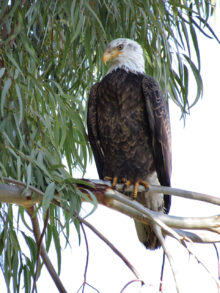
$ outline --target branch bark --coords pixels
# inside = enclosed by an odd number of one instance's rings
[[[191,241],[199,243],[207,243],[220,242],[220,215],[216,215],[208,217],[176,217],[151,211],[136,201],[133,200],[110,187],[109,182],[98,180],[84,180],[90,183],[95,187],[91,188],[83,185],[78,185],[78,189],[90,198],[91,192],[95,195],[99,203],[125,214],[139,221],[147,224],[151,223],[156,233],[169,260],[175,279],[177,291],[179,292],[176,271],[173,263],[172,256],[166,246],[164,239],[164,235],[169,235],[176,239],[191,253],[186,244],[186,241]],[[24,206],[32,219],[33,229],[37,244],[40,240],[40,232],[37,217],[34,213],[34,204],[38,203],[42,200],[44,193],[34,187],[30,186],[26,187],[25,183],[8,178],[2,179],[9,184],[0,184],[0,202],[13,203]],[[220,205],[220,198],[208,195],[179,189],[160,186],[150,186],[148,192],[157,193],[163,193],[195,200],[204,201],[211,204]],[[43,244],[39,252],[45,263],[60,292],[66,292],[55,271],[48,257]],[[118,184],[117,189],[122,190],[123,186]],[[55,199],[53,202],[62,208],[62,207]],[[99,237],[109,245],[105,238],[101,236]],[[141,185],[139,191],[145,191]],[[220,287],[218,280],[215,280],[218,287]],[[191,231],[183,230],[186,229]]]
[[[62,283],[51,262],[49,258],[46,250],[42,242],[41,244],[41,235],[39,223],[37,217],[36,213],[35,215],[34,207],[33,206],[31,207],[26,208],[26,210],[29,215],[31,219],[34,234],[37,245],[40,246],[40,254],[47,269],[51,277],[56,285],[57,289],[62,293],[67,293],[67,292]]]
[[[207,243],[220,242],[220,215],[215,215],[208,217],[177,217],[154,212],[142,206],[142,205],[126,196],[111,188],[108,182],[100,180],[84,180],[94,185],[93,190],[87,186],[78,185],[79,189],[89,197],[91,190],[96,197],[99,203],[129,216],[141,222],[148,224],[153,221],[163,229],[163,234],[168,234],[180,241],[182,238],[186,237],[198,243]],[[4,181],[12,184],[0,184],[0,202],[16,204],[26,207],[31,207],[33,204],[41,202],[44,195],[44,193],[32,186],[26,187],[25,183],[9,178],[3,178]],[[216,205],[220,205],[220,198],[208,195],[174,188],[170,188],[159,186],[150,186],[149,192],[160,192],[173,195],[174,196],[179,196],[191,199],[204,201]],[[121,189],[123,185],[118,185],[117,189]],[[143,186],[140,186],[140,191],[144,190]],[[194,230],[189,232],[182,229]]]

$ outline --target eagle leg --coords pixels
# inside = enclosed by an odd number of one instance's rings
[[[134,185],[133,194],[133,198],[136,199],[137,197],[139,185],[140,185],[144,186],[147,190],[149,189],[149,185],[146,181],[142,180],[138,181],[136,181]]]
[[[122,191],[123,193],[127,190],[126,189],[130,187],[132,183],[130,182],[132,181],[125,179],[127,178],[122,178],[122,182],[124,183]]]

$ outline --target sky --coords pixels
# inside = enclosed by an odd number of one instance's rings
[[[199,34],[199,41],[201,54],[202,74],[204,85],[204,96],[191,110],[191,114],[187,116],[185,127],[180,117],[180,111],[174,103],[170,101],[170,110],[172,134],[173,156],[172,186],[179,188],[220,196],[219,184],[220,154],[220,133],[219,129],[220,121],[220,76],[219,72],[220,64],[220,46],[216,41],[208,39]],[[132,219],[100,205],[97,210],[87,220],[92,224],[121,251],[141,275],[148,286],[140,290],[140,283],[133,283],[124,292],[128,293],[137,292],[143,292],[154,293],[158,291],[162,257],[162,249],[153,252],[148,250],[138,241]],[[125,284],[134,279],[133,275],[120,259],[99,239],[90,231],[86,229],[89,247],[89,262],[87,274],[87,282],[103,293],[120,292]],[[171,250],[178,273],[178,279],[182,293],[201,292],[199,293],[217,292],[216,286],[213,280],[200,264],[192,257],[174,240],[168,239],[167,243]],[[86,257],[86,250],[83,238],[80,248],[77,244],[76,235],[73,231],[72,250],[63,254],[63,265],[68,264],[61,274],[61,279],[67,286],[69,292],[76,292],[82,283]],[[219,207],[194,201],[173,197],[170,214],[181,216],[207,216],[219,213]],[[205,244],[195,245],[191,247],[200,260],[206,265],[213,275],[217,276],[217,261],[214,246]],[[164,292],[172,293],[176,292],[174,282],[168,261],[166,261],[164,277]],[[98,179],[94,164],[87,169],[86,178]],[[220,36],[220,20],[215,22],[216,31]],[[86,293],[96,292],[90,288],[86,287]],[[84,204],[83,208],[87,210],[92,207],[88,204]]]
[[[180,116],[180,111],[174,103],[170,101],[170,110],[172,133],[173,157],[172,187],[180,188],[220,196],[219,184],[220,148],[220,133],[219,129],[220,121],[220,76],[219,72],[220,64],[220,46],[216,41],[208,39],[199,34],[199,41],[201,54],[202,74],[204,85],[204,96],[191,110],[191,114],[187,116],[185,128]],[[159,280],[161,267],[162,249],[155,252],[146,250],[137,238],[132,219],[101,206],[87,219],[114,244],[128,259],[142,276],[148,286],[140,292],[158,292]],[[106,293],[119,292],[127,282],[131,281],[134,277],[118,257],[101,241],[87,229],[90,255],[89,254],[88,282],[100,291]],[[174,239],[167,242],[173,254],[175,264],[178,269],[178,280],[182,292],[188,292],[213,293],[217,292],[216,286],[213,280],[199,263],[195,261]],[[170,214],[181,216],[207,216],[219,213],[219,207],[194,201],[173,197]],[[217,260],[213,245],[201,244],[191,246],[195,253],[213,274],[217,277]],[[72,274],[76,278],[74,284],[82,284],[85,261],[85,248],[82,242],[82,247],[73,252],[73,258],[77,264],[73,266],[77,269]],[[164,274],[164,292],[176,292],[171,271],[167,260]],[[139,292],[140,284],[134,283],[123,292]],[[97,178],[93,166],[86,173],[86,178]],[[215,21],[216,32],[220,35],[220,21]],[[86,292],[95,292],[87,288]],[[63,283],[69,283],[68,278]]]
[[[208,39],[199,34],[199,42],[201,55],[202,75],[204,86],[204,94],[202,99],[192,108],[190,113],[187,117],[185,127],[180,117],[180,111],[174,103],[170,101],[170,110],[172,134],[173,159],[172,186],[179,188],[220,196],[219,182],[220,170],[220,111],[220,46],[216,41]],[[125,293],[141,292],[154,293],[158,292],[162,257],[162,249],[155,251],[148,251],[138,240],[132,219],[100,205],[95,212],[86,219],[94,226],[118,248],[138,271],[146,283],[145,287],[140,289],[140,283],[134,283],[127,287]],[[96,288],[102,293],[118,293],[130,281],[135,279],[134,276],[121,260],[112,252],[108,246],[89,230],[85,228],[89,247],[89,261],[87,275],[87,282]],[[217,291],[214,281],[201,265],[196,262],[175,240],[167,239],[167,244],[171,249],[176,267],[178,271],[178,279],[182,293],[198,292],[203,293],[216,293]],[[85,242],[82,234],[81,245],[78,245],[78,237],[73,226],[70,237],[71,249],[62,249],[62,266],[61,279],[68,292],[77,292],[83,282],[86,257],[86,251]],[[219,213],[219,207],[194,201],[173,197],[170,214],[181,216],[207,216]],[[205,244],[194,244],[191,248],[212,273],[217,277],[217,261],[214,246]],[[57,291],[46,270],[44,268],[38,283],[38,292],[57,292]],[[168,261],[166,261],[164,275],[164,292],[176,293],[174,282]],[[98,179],[95,166],[90,165],[84,178]],[[216,33],[220,36],[220,16],[214,23]],[[83,210],[87,211],[91,209],[91,205],[83,203]],[[85,292],[92,293],[96,291],[87,286]],[[56,256],[52,253],[52,260],[56,267]],[[0,289],[3,293],[7,290]]]

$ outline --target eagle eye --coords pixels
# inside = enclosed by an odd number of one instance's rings
[[[121,44],[119,45],[118,46],[118,50],[121,50],[125,47],[123,46],[125,45]]]

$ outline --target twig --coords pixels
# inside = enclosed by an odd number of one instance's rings
[[[91,285],[87,283],[85,284],[88,286],[98,293],[100,293],[100,291]],[[79,289],[78,289],[76,293],[79,293],[84,284],[83,283]]]
[[[216,244],[214,242],[213,246],[214,246],[217,257],[218,269],[218,278],[220,281],[220,262],[218,249]]]
[[[86,246],[86,263],[84,273],[84,279],[83,283],[77,291],[77,293],[79,292],[82,287],[82,293],[84,293],[85,287],[85,285],[87,285],[93,289],[97,292],[99,292],[96,288],[91,285],[86,281],[87,277],[86,278],[88,268],[89,258],[89,250],[88,241],[85,230],[83,226],[83,224],[81,221],[80,225],[83,232],[84,237]]]
[[[217,286],[218,292],[220,292],[220,283],[218,279],[214,276],[204,264],[194,253],[190,248],[186,246],[187,251],[188,249],[189,254],[193,256],[196,260],[207,272],[215,282]]]
[[[45,248],[43,244],[41,246],[40,254],[46,267],[56,286],[61,293],[67,293],[61,281],[52,264],[48,256]],[[41,236],[40,229],[37,217],[35,214],[34,209],[34,207],[28,207],[30,208],[26,208],[26,210],[30,216],[33,228],[34,235],[35,237],[36,243],[39,243],[40,237]]]
[[[130,269],[137,279],[139,279],[143,282],[140,277],[139,273],[137,271],[132,265],[117,248],[102,234],[91,224],[87,221],[78,215],[73,215],[74,217],[78,219],[80,223],[82,223],[95,233],[98,237],[110,247],[115,254],[119,256],[129,269]],[[56,205],[61,206],[59,202],[55,200],[53,200],[53,203]],[[69,209],[66,207],[61,207],[64,209],[68,212],[69,212]]]
[[[162,263],[161,272],[160,279],[159,292],[161,292],[163,291],[162,287],[163,289],[163,278],[165,263],[165,258],[166,260],[165,256],[165,252],[163,250],[163,256]]]
[[[95,227],[85,220],[79,216],[78,215],[78,220],[88,227],[90,229],[104,242],[110,247],[113,252],[121,258],[121,259],[132,272],[135,276],[136,278],[141,280],[139,273],[137,271],[133,266],[124,256],[107,238],[98,231]]]
[[[46,232],[46,229],[48,225],[49,217],[49,207],[46,212],[46,217],[44,222],[44,226],[42,232],[40,236],[39,242],[37,244],[37,256],[36,265],[36,269],[34,277],[33,287],[32,289],[32,293],[34,293],[34,291],[36,287],[37,278],[38,274],[39,264],[40,255],[42,244],[43,238]]]
[[[88,268],[89,254],[89,250],[87,237],[85,231],[85,230],[82,223],[81,224],[81,228],[83,232],[84,237],[86,246],[86,262],[84,274],[84,280],[83,284],[82,291],[84,293],[85,285],[87,283],[86,281],[86,277]]]
[[[160,242],[167,257],[170,264],[170,265],[174,278],[177,292],[180,293],[180,289],[178,283],[177,276],[177,272],[175,268],[175,264],[173,260],[173,258],[166,245],[165,240],[162,234],[161,228],[154,224],[153,226],[155,233],[157,236]]]
[[[120,292],[120,293],[124,293],[122,292],[130,285],[135,282],[141,282],[141,286],[143,286],[143,282],[141,280],[137,279],[136,280],[132,280],[127,283],[122,289]]]

